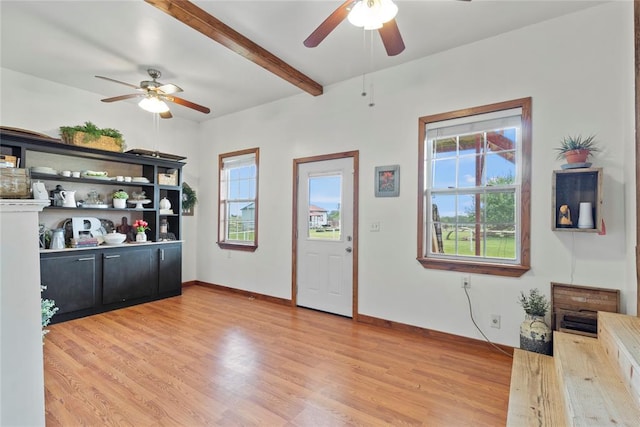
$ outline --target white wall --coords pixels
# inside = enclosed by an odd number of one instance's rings
[[[185,243],[183,281],[196,279],[284,298],[291,298],[291,220],[292,158],[351,150],[360,150],[360,236],[359,313],[474,338],[481,338],[470,322],[459,273],[423,269],[416,260],[418,117],[527,96],[533,97],[532,270],[519,279],[472,274],[471,296],[477,321],[493,341],[518,346],[518,326],[524,315],[515,301],[520,291],[536,287],[548,293],[550,281],[622,289],[623,311],[635,314],[635,192],[633,70],[633,2],[627,1],[607,4],[442,53],[375,74],[375,108],[366,107],[368,100],[361,97],[361,79],[355,79],[324,88],[326,93],[318,98],[304,94],[199,124],[175,118],[161,123],[157,131],[150,116],[132,103],[100,104],[100,96],[1,68],[0,124],[56,135],[58,126],[79,124],[89,119],[101,127],[113,127],[123,131],[129,147],[153,149],[188,156],[184,179],[196,189],[200,201],[194,217],[183,217]],[[604,150],[593,162],[605,170],[605,203],[606,237],[587,233],[555,233],[550,230],[552,170],[560,168],[553,149],[561,137],[571,133],[597,133]],[[223,251],[216,246],[217,157],[219,153],[260,146],[260,248],[254,253]],[[402,185],[400,198],[374,198],[373,170],[375,165],[401,164]],[[489,314],[502,315],[502,329],[489,328]],[[380,233],[368,233],[371,221],[381,221]]]
[[[493,341],[518,346],[518,327],[524,314],[516,302],[519,292],[536,286],[548,294],[550,281],[621,289],[623,312],[636,313],[635,260],[635,182],[633,105],[633,2],[614,2],[449,51],[375,74],[375,107],[370,109],[361,94],[360,78],[326,87],[324,96],[314,98],[305,94],[205,122],[202,129],[200,195],[198,229],[211,231],[199,235],[197,279],[283,298],[291,298],[291,222],[292,158],[352,150],[360,150],[360,205],[359,313],[474,338],[481,338],[469,319],[467,303],[459,282],[463,274],[423,269],[416,260],[418,117],[529,96],[533,97],[533,157],[531,270],[519,279],[472,274],[470,292],[477,321]],[[608,233],[604,236],[588,233],[559,233],[551,231],[551,171],[560,167],[554,148],[562,136],[576,133],[597,134],[604,150],[593,162],[605,171],[604,216]],[[259,249],[254,253],[222,251],[215,245],[217,181],[213,172],[219,153],[260,146],[260,224]],[[401,164],[400,198],[374,198],[373,170],[375,165]],[[502,329],[489,328],[489,314],[502,315]],[[372,221],[381,221],[380,233],[367,232]]]
[[[198,153],[199,125],[192,121],[176,118],[154,122],[153,115],[140,109],[135,103],[123,102],[116,104],[100,103],[102,96],[2,68],[0,76],[0,125],[37,131],[57,138],[59,126],[75,126],[90,121],[102,128],[116,128],[123,134],[128,149],[137,148],[155,150],[187,157],[184,173],[184,180],[197,190],[199,172],[197,159]],[[194,217],[183,217],[183,237],[186,241],[183,246],[183,281],[195,280],[196,271],[195,260],[196,233]]]

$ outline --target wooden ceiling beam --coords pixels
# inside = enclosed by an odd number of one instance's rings
[[[144,0],[148,3],[224,46],[312,95],[317,96],[323,94],[324,87],[246,37],[236,31],[189,1],[183,0]]]

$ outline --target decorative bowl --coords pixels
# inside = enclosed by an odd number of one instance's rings
[[[105,242],[105,244],[110,245],[115,245],[122,244],[126,239],[126,235],[124,234],[113,232],[114,233],[109,233],[105,234],[102,236]]]

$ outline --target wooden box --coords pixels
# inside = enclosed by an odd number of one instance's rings
[[[16,168],[20,165],[17,164],[17,158],[16,156],[0,154],[0,167],[3,167]]]
[[[31,198],[31,188],[30,179],[26,169],[18,168],[0,168],[0,198],[13,199],[18,199]]]
[[[603,168],[579,168],[554,171],[552,179],[552,231],[586,232],[601,232],[602,221],[603,189]],[[591,202],[594,228],[578,228],[580,202]],[[565,204],[569,210],[571,225],[562,225],[560,209]]]
[[[551,305],[552,309],[551,326],[553,330],[595,337],[597,336],[597,312],[602,311],[618,313],[620,306],[620,291],[616,289],[611,289],[564,284],[551,282]]]

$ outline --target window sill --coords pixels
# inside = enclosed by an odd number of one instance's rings
[[[530,266],[506,264],[492,263],[461,261],[433,259],[427,258],[417,258],[424,268],[461,272],[492,275],[510,277],[520,277],[530,270]]]
[[[236,250],[250,252],[255,252],[258,246],[256,245],[251,245],[237,244],[225,242],[217,242],[218,246],[222,249],[232,250]]]

